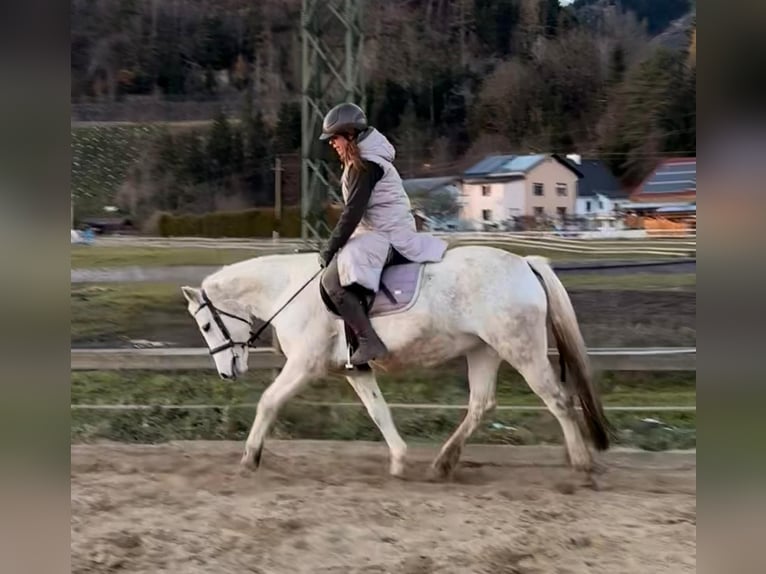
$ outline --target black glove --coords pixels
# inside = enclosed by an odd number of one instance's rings
[[[329,263],[333,257],[327,252],[322,249],[318,254],[318,261],[321,268],[326,268]]]

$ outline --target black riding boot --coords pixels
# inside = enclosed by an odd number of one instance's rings
[[[385,355],[388,351],[386,347],[373,328],[362,301],[352,290],[343,289],[343,293],[333,299],[342,317],[354,332],[358,340],[359,346],[351,358],[351,364],[357,366],[366,364]]]

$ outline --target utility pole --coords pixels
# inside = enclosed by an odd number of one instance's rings
[[[273,170],[275,172],[274,183],[275,188],[274,209],[275,220],[278,222],[280,227],[282,223],[282,173],[283,169],[281,165],[281,158],[276,156],[275,163]],[[276,228],[273,232],[272,237],[274,240],[278,240],[280,236],[280,231]]]
[[[301,20],[302,63],[301,150],[301,212],[302,224],[301,235],[304,242],[312,242],[329,235],[329,228],[324,220],[323,208],[328,199],[340,202],[340,188],[338,177],[323,158],[328,144],[322,145],[318,140],[324,115],[333,106],[342,102],[353,102],[365,108],[364,79],[362,72],[362,54],[364,41],[362,27],[362,13],[364,0],[303,0]]]

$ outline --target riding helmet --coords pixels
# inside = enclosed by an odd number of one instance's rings
[[[325,116],[323,120],[322,133],[319,140],[326,140],[334,135],[350,133],[367,129],[368,125],[366,116],[363,110],[355,104],[351,103],[341,103],[332,108]]]

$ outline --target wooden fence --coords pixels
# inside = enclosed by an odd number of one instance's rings
[[[203,370],[216,368],[206,348],[158,348],[138,349],[134,348],[102,349],[71,349],[71,370]],[[593,348],[587,350],[594,369],[605,371],[696,371],[696,348]],[[280,369],[286,358],[273,348],[257,348],[250,351],[249,365],[251,369]],[[557,365],[557,351],[552,349],[549,353],[554,365]]]

